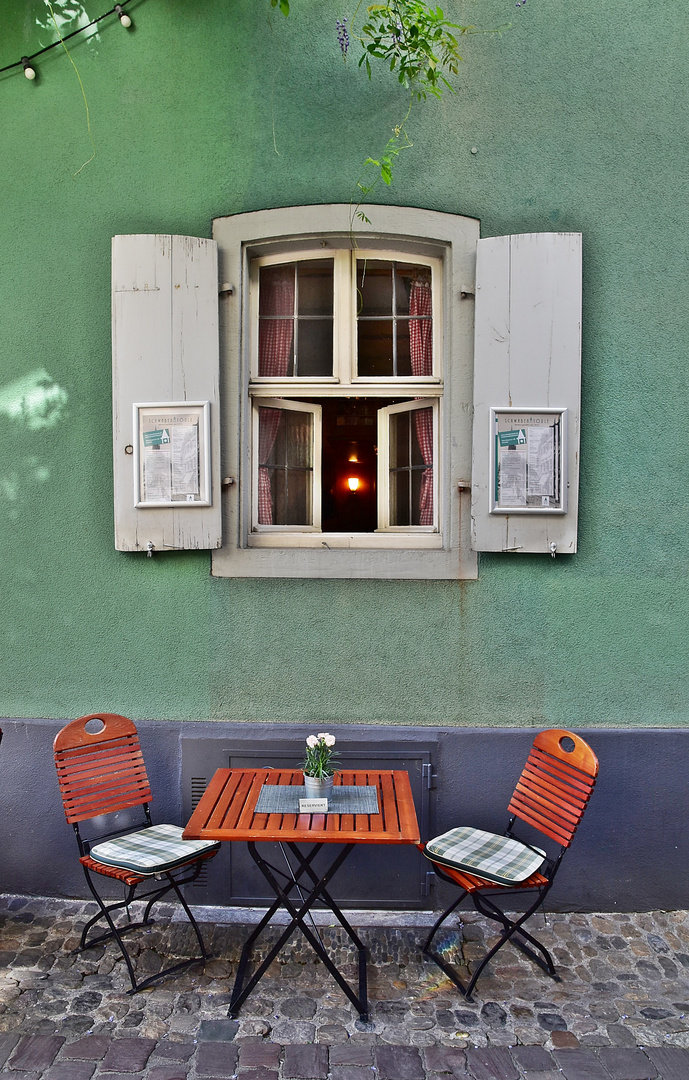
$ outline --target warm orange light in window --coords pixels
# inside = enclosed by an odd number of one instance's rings
[[[347,480],[347,484],[350,491],[355,493],[358,489],[360,484],[360,479],[357,477],[349,477]]]

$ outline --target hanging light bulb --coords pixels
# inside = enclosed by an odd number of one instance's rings
[[[21,62],[23,66],[24,72],[25,77],[29,80],[35,80],[36,76],[36,71],[31,65],[29,59],[26,57],[22,57]]]
[[[347,484],[350,492],[355,492],[359,489],[360,481],[358,477],[349,476],[347,480]]]
[[[123,27],[128,28],[132,27],[132,21],[129,15],[124,12],[121,4],[115,4],[114,9],[118,16],[121,23]]]

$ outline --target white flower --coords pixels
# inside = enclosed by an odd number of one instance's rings
[[[312,735],[306,738],[306,743],[307,747],[311,749],[317,747],[319,740],[318,736]]]
[[[317,737],[319,741],[320,740],[324,740],[325,741],[328,737],[328,733],[318,733]]]
[[[336,742],[336,738],[331,735],[326,733],[322,736],[324,743],[325,741],[326,746],[330,747],[334,746]]]

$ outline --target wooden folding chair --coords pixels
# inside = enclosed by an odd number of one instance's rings
[[[153,825],[149,809],[151,793],[136,728],[125,716],[103,713],[82,717],[67,724],[54,739],[55,762],[67,821],[73,826],[87,883],[100,911],[83,928],[79,952],[111,939],[116,941],[123,955],[132,985],[130,994],[139,992],[154,982],[208,958],[199,928],[179,888],[196,879],[204,862],[215,855],[221,846],[215,842],[181,840],[182,827],[167,825]],[[196,934],[201,955],[175,964],[137,983],[133,964],[123,940],[123,934],[151,923],[150,913],[153,905],[171,890],[176,894]],[[133,808],[138,821],[134,824],[86,838],[81,835],[80,823],[107,815],[119,814]],[[125,887],[124,900],[107,903],[95,887],[94,874],[121,881]],[[135,923],[129,918],[129,906],[134,899],[147,900],[143,918]],[[109,928],[107,932],[88,938],[89,930],[103,919]],[[128,915],[124,925],[117,926],[111,914],[124,908]],[[137,891],[145,883],[154,884],[153,888]],[[93,827],[103,829],[103,823],[100,819]]]
[[[467,827],[453,829],[424,845],[424,854],[434,863],[438,876],[462,889],[459,897],[438,919],[423,947],[423,952],[433,959],[469,1000],[479,977],[489,961],[508,940],[551,976],[556,977],[553,959],[542,943],[524,929],[524,924],[542,902],[552,885],[561,861],[586,808],[598,774],[598,759],[585,741],[567,730],[553,729],[537,735],[508,808],[511,816],[504,834],[498,835]],[[466,985],[460,978],[454,966],[432,949],[433,938],[445,921],[468,894],[479,913],[502,924],[503,932],[497,942],[478,963]],[[518,819],[559,844],[559,851],[550,856],[541,848],[518,839],[512,831]],[[535,892],[535,899],[524,913],[512,918],[506,915],[499,898],[524,891]]]

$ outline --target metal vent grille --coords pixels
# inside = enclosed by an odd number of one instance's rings
[[[207,778],[203,777],[191,777],[191,805],[192,813],[198,804],[208,784]],[[201,869],[198,877],[191,887],[195,889],[206,889],[208,886],[208,864],[204,863]]]

